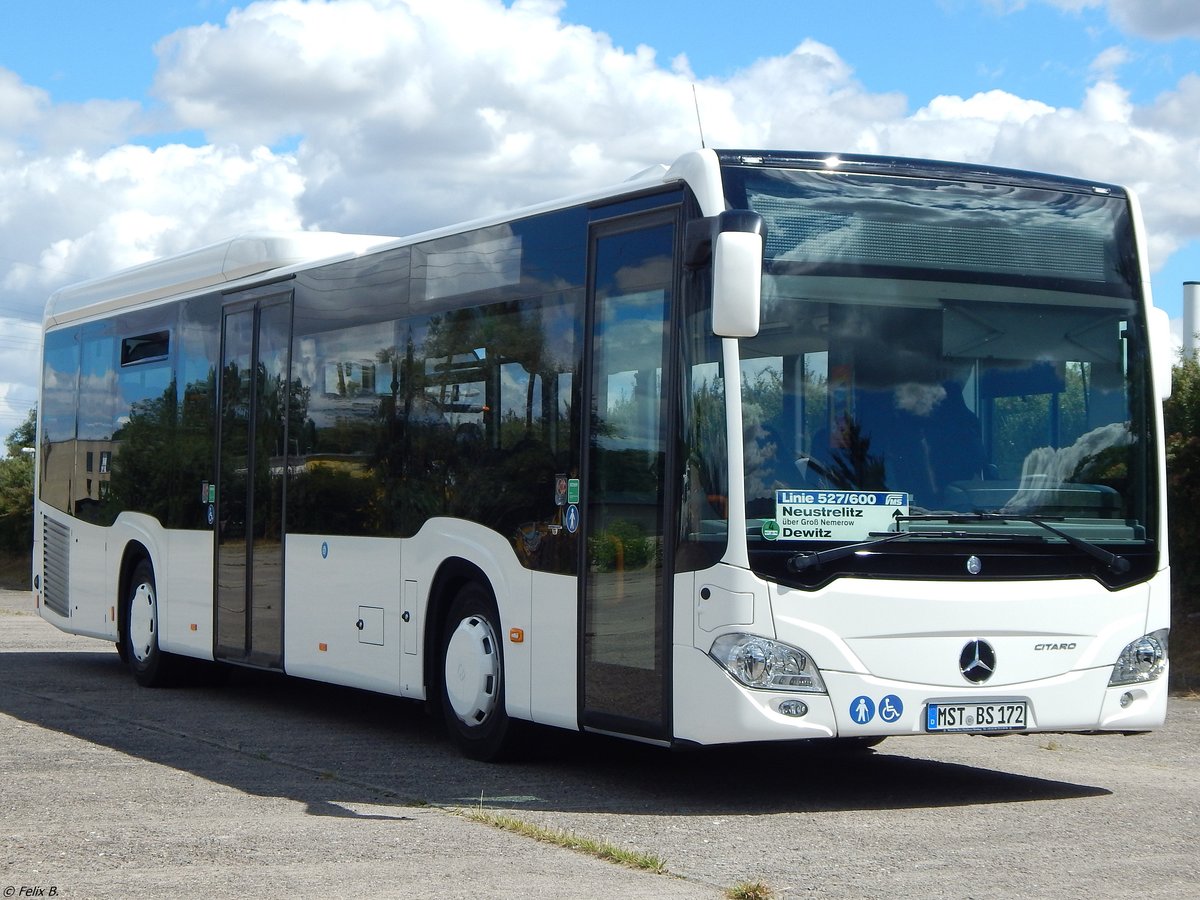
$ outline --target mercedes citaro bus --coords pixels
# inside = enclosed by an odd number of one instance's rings
[[[836,738],[852,748],[890,736],[943,733],[1146,731],[1162,723],[1166,706],[1169,605],[1161,402],[1169,391],[1171,354],[1165,315],[1151,305],[1139,207],[1132,193],[1116,185],[980,166],[885,157],[701,149],[611,188],[409,238],[320,234],[253,234],[59,290],[46,306],[37,461],[35,583],[39,614],[62,630],[112,641],[141,684],[158,685],[195,661],[256,667],[428,702],[465,754],[491,759],[510,751],[529,723],[612,734],[666,746]]]

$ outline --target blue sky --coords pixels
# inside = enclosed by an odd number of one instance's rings
[[[399,234],[538,201],[621,178],[653,162],[665,162],[697,143],[690,87],[697,85],[709,145],[784,147],[931,156],[1058,172],[1132,185],[1144,200],[1156,302],[1178,320],[1182,281],[1200,279],[1200,5],[1190,0],[870,0],[851,5],[806,0],[664,3],[629,0],[266,0],[252,5],[224,0],[46,0],[42,3],[6,3],[0,39],[0,318],[10,320],[0,344],[0,430],[28,407],[36,319],[47,295],[62,284],[250,230],[312,228]]]

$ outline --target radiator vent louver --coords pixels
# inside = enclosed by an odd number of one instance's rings
[[[70,613],[69,592],[70,529],[44,515],[43,520],[43,554],[42,599],[45,606],[60,616],[69,617]]]

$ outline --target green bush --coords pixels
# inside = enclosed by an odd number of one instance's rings
[[[0,554],[9,557],[25,557],[31,552],[33,541],[33,493],[34,463],[32,454],[23,452],[25,448],[33,448],[36,437],[36,409],[31,409],[23,423],[11,432],[5,442],[7,456],[0,459]]]
[[[1169,539],[1176,600],[1184,609],[1190,611],[1200,610],[1200,512],[1200,363],[1195,359],[1184,359],[1173,369],[1172,396],[1163,407],[1166,437],[1168,513],[1170,518]]]

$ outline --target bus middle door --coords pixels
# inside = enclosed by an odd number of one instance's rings
[[[219,396],[218,486],[216,518],[216,586],[214,655],[220,659],[267,668],[283,668],[283,524],[286,465],[290,334],[292,310],[291,290],[280,292],[278,285],[240,296],[224,308],[222,323],[222,351]]]

